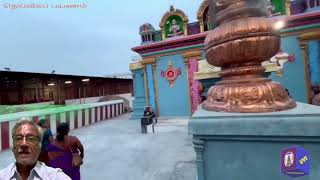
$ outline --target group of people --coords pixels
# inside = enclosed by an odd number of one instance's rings
[[[66,123],[60,123],[57,128],[57,134],[55,139],[50,129],[49,121],[45,120],[40,120],[38,124],[29,119],[24,118],[17,122],[12,130],[13,147],[12,151],[15,157],[16,161],[0,171],[0,179],[3,180],[74,180],[80,180],[80,166],[83,164],[84,152],[83,146],[77,137],[69,135],[69,125]]]

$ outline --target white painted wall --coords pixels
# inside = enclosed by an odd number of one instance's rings
[[[77,99],[73,99],[65,100],[66,105],[75,105],[79,104],[94,103],[99,102],[99,100],[104,96],[100,96],[96,97],[93,97]],[[119,96],[124,98],[128,100],[129,102],[130,109],[131,108],[133,108],[132,94],[130,93],[126,93],[124,94],[119,94],[109,95],[112,96]]]
[[[131,93],[127,93],[125,94],[118,94],[115,96],[119,96],[124,98],[128,100],[129,101],[129,105],[131,109],[133,107],[133,106],[132,102],[133,104],[132,98],[132,94]]]
[[[102,97],[100,96],[98,97],[93,97],[85,98],[77,99],[73,99],[65,100],[65,104],[68,105],[75,105],[79,104],[94,103],[99,102],[99,101]]]

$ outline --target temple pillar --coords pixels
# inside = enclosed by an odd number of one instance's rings
[[[272,25],[266,17],[268,13],[266,8],[260,8],[266,5],[264,0],[209,0],[212,16],[216,18],[215,23],[217,27],[208,33],[206,39],[205,55],[208,63],[222,69],[219,73],[221,80],[210,88],[207,99],[198,108],[189,121],[189,130],[193,137],[193,142],[196,153],[198,180],[252,180],[281,180],[288,180],[292,178],[286,175],[307,175],[300,179],[319,180],[320,165],[319,158],[320,133],[319,129],[320,125],[320,109],[315,106],[294,101],[280,84],[264,77],[265,68],[260,63],[274,56],[280,48],[280,37],[272,29]],[[288,159],[285,155],[281,153],[284,148],[299,146],[309,152],[308,159],[308,170],[304,171],[296,170],[302,166],[300,154],[296,151],[292,151],[290,155],[294,154],[296,166],[284,164]],[[307,46],[306,41],[310,36],[300,37],[301,45],[304,49],[305,61],[307,61]],[[291,172],[296,174],[284,174],[279,167],[286,167]],[[285,1],[274,1],[280,3]]]
[[[206,111],[199,106],[189,122],[189,130],[193,135],[193,143],[196,154],[198,180],[207,180],[222,179],[226,180],[243,179],[251,179],[268,180],[272,179],[279,180],[290,180],[292,178],[280,172],[281,161],[280,154],[282,149],[297,145],[307,150],[310,154],[310,174],[304,178],[311,180],[315,180],[319,179],[320,163],[318,160],[320,156],[319,146],[320,144],[320,134],[319,130],[320,124],[319,118],[320,114],[320,109],[312,105],[302,103],[298,103],[297,107],[291,110],[278,112],[266,113],[233,113]]]
[[[130,71],[132,72],[133,76],[134,95],[135,99],[133,101],[133,111],[132,115],[130,119],[135,120],[140,119],[143,113],[143,110],[147,103],[146,102],[146,98],[145,83],[144,76],[145,76],[143,64],[141,62],[137,62],[135,63],[131,63],[129,67],[130,67]],[[81,99],[80,89],[79,87],[79,96]]]
[[[157,109],[156,100],[156,93],[154,77],[154,73],[153,66],[156,62],[155,57],[151,57],[149,58],[144,58],[142,62],[144,66],[145,72],[145,89],[147,100],[147,105],[153,107],[151,108],[155,111]]]
[[[159,97],[158,93],[159,95],[158,90],[158,85],[156,73],[156,67],[157,69],[156,63],[154,63],[152,64],[153,74],[154,86],[155,96],[156,108],[156,112],[158,116],[160,115],[159,113],[160,111],[159,112],[158,95]]]

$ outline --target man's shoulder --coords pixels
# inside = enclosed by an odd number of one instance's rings
[[[11,164],[4,168],[0,170],[0,179],[2,179],[8,176],[12,175],[12,173],[11,173],[14,166],[14,163],[11,163]]]
[[[53,168],[45,165],[45,163],[39,162],[41,164],[41,168],[43,173],[44,179],[48,179],[65,180],[69,180],[69,179],[71,180],[71,178],[70,178],[59,168]]]
[[[41,168],[43,169],[46,174],[51,174],[55,173],[56,174],[61,171],[63,171],[59,168],[55,168],[48,166],[44,163],[42,162],[38,162],[41,164]]]

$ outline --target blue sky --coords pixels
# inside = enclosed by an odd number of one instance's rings
[[[189,22],[196,22],[196,14],[202,0],[126,0],[122,1],[118,0],[0,0],[1,5],[0,10],[0,17],[1,21],[0,30],[1,37],[0,44],[0,70],[7,66],[14,71],[49,73],[53,70],[58,74],[101,76],[117,73],[122,73],[129,72],[128,66],[131,61],[131,56],[138,55],[130,49],[140,44],[139,26],[146,22],[150,23],[157,29],[159,29],[159,24],[162,17],[172,3],[177,8],[183,10],[189,18]],[[41,9],[23,8],[12,10],[8,8],[8,4],[30,4],[28,3],[48,4],[49,6],[57,4],[86,4],[88,8],[68,9],[46,8]]]

